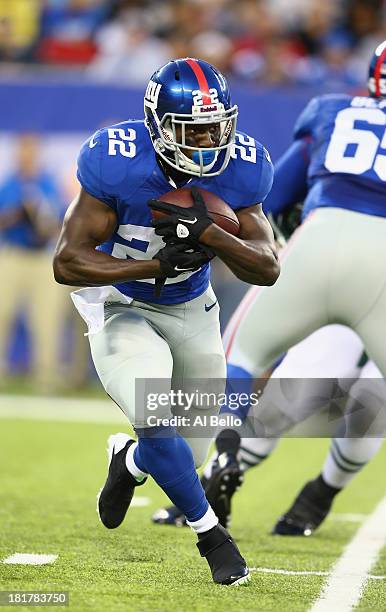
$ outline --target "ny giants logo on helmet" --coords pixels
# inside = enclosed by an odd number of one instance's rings
[[[157,83],[151,80],[150,80],[147,87],[145,94],[145,102],[150,108],[157,109],[158,100],[161,88],[161,83]]]

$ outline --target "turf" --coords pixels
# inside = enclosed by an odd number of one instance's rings
[[[205,611],[280,611],[284,606],[292,612],[307,610],[318,595],[326,578],[318,576],[286,576],[253,572],[250,587],[226,588],[213,584],[205,561],[201,559],[194,544],[195,539],[189,528],[155,527],[149,519],[152,512],[166,501],[164,494],[150,481],[138,491],[138,495],[150,497],[151,505],[131,509],[122,527],[110,533],[102,527],[95,512],[95,496],[104,479],[106,467],[106,438],[117,429],[103,424],[18,421],[2,419],[1,425],[0,559],[17,552],[58,554],[59,558],[53,565],[41,566],[0,565],[0,590],[65,590],[70,592],[70,606],[72,610],[119,611],[123,610],[146,611]],[[294,570],[328,570],[358,528],[358,524],[329,519],[314,537],[295,539],[272,537],[269,532],[276,518],[286,509],[305,480],[318,472],[328,446],[327,440],[289,440],[283,440],[270,460],[247,475],[246,482],[235,500],[235,512],[231,530],[250,566]],[[384,471],[386,452],[386,447],[337,500],[334,509],[336,513],[370,513],[384,493]],[[359,610],[386,610],[384,589],[385,581],[369,581]],[[373,573],[386,575],[386,555],[382,555]]]

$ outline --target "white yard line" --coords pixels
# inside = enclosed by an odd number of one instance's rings
[[[53,397],[40,397],[0,395],[0,418],[50,421],[73,422],[84,422],[118,424],[125,424],[127,427],[127,419],[115,404],[110,400],[75,398]]]
[[[333,567],[318,599],[309,612],[351,612],[361,599],[368,577],[369,572],[376,562],[382,549],[386,544],[386,496],[360,527],[355,535]]]
[[[130,507],[145,507],[150,505],[151,501],[149,497],[134,496],[130,504]]]
[[[312,570],[306,571],[290,570],[271,568],[257,567],[249,568],[251,572],[255,572],[262,573],[283,575],[296,576],[329,576],[329,572],[325,571],[316,571]],[[375,580],[384,580],[386,577],[381,575],[368,575],[367,578]]]
[[[342,522],[362,522],[366,519],[368,515],[367,514],[351,513],[331,513],[328,518],[331,520]]]
[[[4,564],[32,565],[43,565],[50,564],[56,561],[59,555],[35,554],[20,553],[16,553],[3,560]]]
[[[307,576],[311,575],[322,576],[327,576],[329,572],[323,571],[303,571],[289,570],[272,568],[258,567],[253,567],[249,570],[253,572],[272,574],[284,575],[299,576]]]

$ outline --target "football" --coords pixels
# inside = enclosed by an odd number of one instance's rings
[[[228,204],[216,195],[205,189],[197,188],[202,196],[206,205],[209,215],[213,220],[215,224],[222,228],[225,231],[236,236],[239,232],[240,227],[238,219],[235,213]],[[193,202],[190,188],[184,187],[183,188],[172,190],[163,195],[158,198],[159,200],[185,208],[193,207]],[[159,218],[168,214],[157,211],[152,211],[153,218]]]

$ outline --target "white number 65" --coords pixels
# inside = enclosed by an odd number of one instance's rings
[[[374,125],[386,125],[386,116],[380,109],[348,108],[337,113],[334,130],[326,153],[325,166],[330,172],[339,172],[359,175],[372,168],[382,181],[386,181],[386,155],[377,154],[378,147],[386,148],[386,129],[381,141],[375,133],[365,129],[354,128],[354,121],[363,121]],[[354,156],[344,156],[349,144],[356,145]]]

